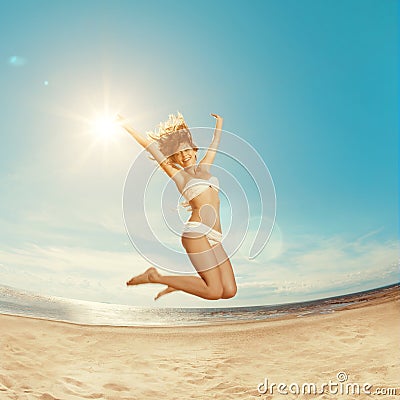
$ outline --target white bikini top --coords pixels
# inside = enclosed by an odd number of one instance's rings
[[[219,190],[219,181],[215,176],[211,176],[209,179],[193,178],[188,181],[182,190],[182,194],[188,202],[199,195],[209,187],[211,187],[217,191]]]

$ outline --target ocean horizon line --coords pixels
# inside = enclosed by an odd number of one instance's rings
[[[191,310],[216,309],[242,309],[262,307],[279,306],[285,306],[301,304],[309,304],[311,303],[339,299],[346,297],[357,296],[363,294],[369,294],[386,289],[395,288],[397,285],[400,289],[400,281],[386,285],[372,288],[355,292],[350,292],[333,296],[324,297],[320,297],[308,300],[301,301],[292,301],[281,303],[275,303],[252,305],[233,306],[215,307],[210,306],[200,307],[162,307],[140,306],[133,305],[122,303],[116,303],[105,301],[97,301],[80,299],[44,294],[37,292],[8,285],[0,284],[0,300],[1,298],[1,289],[6,289],[18,292],[48,299],[55,299],[88,303],[94,303],[110,305],[125,306],[133,308],[147,309],[165,309],[176,310],[180,309]]]
[[[142,326],[146,327],[179,326],[196,326],[257,321],[291,317],[301,318],[317,314],[329,314],[349,306],[360,304],[384,296],[386,292],[390,292],[400,287],[400,282],[376,288],[342,295],[301,302],[268,305],[229,307],[173,307],[155,308],[96,302],[36,294],[29,291],[19,290],[10,286],[0,285],[0,314],[35,318],[81,325],[110,326]]]

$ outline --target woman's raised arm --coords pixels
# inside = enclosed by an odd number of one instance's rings
[[[168,163],[168,159],[159,149],[157,144],[155,140],[150,140],[139,133],[128,124],[125,118],[118,114],[117,118],[122,127],[142,146],[150,153],[167,174],[172,178],[176,173],[177,169]]]
[[[217,150],[220,142],[222,125],[223,123],[223,118],[217,114],[211,114],[211,115],[216,118],[216,124],[212,141],[205,155],[199,163],[200,164],[207,168],[207,170],[209,169],[211,165],[214,161],[216,153]]]
[[[139,133],[130,126],[127,122],[127,120],[120,115],[118,113],[117,118],[117,119],[121,126],[136,140],[139,144],[145,148],[149,145],[150,145],[151,141]]]

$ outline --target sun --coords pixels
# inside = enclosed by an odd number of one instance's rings
[[[118,131],[119,125],[117,121],[116,116],[106,115],[97,115],[93,120],[91,126],[91,130],[93,134],[99,138],[106,140],[112,139]]]

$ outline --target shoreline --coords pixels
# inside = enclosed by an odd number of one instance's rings
[[[24,315],[0,313],[0,318],[5,317],[23,318],[48,322],[77,326],[99,328],[116,328],[121,329],[125,328],[134,329],[169,329],[182,328],[186,329],[204,327],[211,327],[215,326],[222,327],[228,327],[232,325],[265,324],[286,320],[307,319],[313,317],[323,317],[321,316],[340,313],[344,311],[356,309],[398,300],[400,299],[400,294],[399,285],[375,291],[370,295],[349,294],[345,296],[349,296],[348,301],[343,301],[343,303],[350,303],[352,299],[356,301],[352,304],[347,304],[336,308],[328,313],[311,312],[305,315],[299,315],[295,313],[291,313],[286,315],[255,320],[227,320],[223,322],[198,323],[183,325],[118,325],[96,324],[87,324],[63,320],[55,320],[42,317],[37,317]],[[291,304],[302,304],[300,303],[288,303]],[[330,304],[336,304],[334,301]]]
[[[347,374],[350,382],[369,382],[376,388],[395,387],[399,396],[400,356],[400,306],[399,291],[395,290],[368,301],[363,301],[328,314],[315,314],[302,317],[288,316],[284,318],[208,325],[162,327],[132,326],[106,326],[84,325],[11,315],[0,315],[1,332],[0,346],[3,350],[0,362],[0,397],[6,399],[72,400],[86,398],[105,400],[122,400],[162,398],[168,400],[213,398],[218,400],[255,399],[310,399],[309,395],[297,395],[259,394],[256,387],[267,377],[270,382],[313,382],[317,384],[335,379],[341,370]],[[319,400],[331,398],[346,399],[353,397],[324,394],[311,396]],[[383,396],[368,395],[373,400]]]

